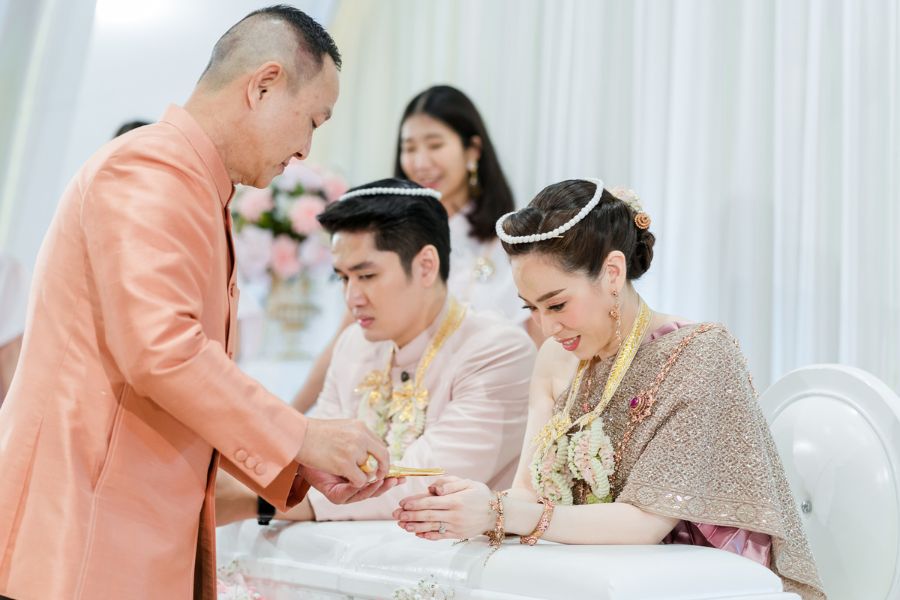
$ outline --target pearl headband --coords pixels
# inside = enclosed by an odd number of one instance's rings
[[[603,190],[603,183],[600,179],[592,178],[582,178],[583,180],[596,184],[596,191],[590,200],[571,220],[548,232],[537,234],[518,236],[513,236],[506,233],[503,227],[505,220],[516,211],[504,215],[496,222],[496,233],[501,241],[508,244],[517,244],[538,242],[560,237],[588,215],[588,213],[599,204]]]
[[[342,201],[351,198],[365,196],[395,195],[408,196],[416,196],[431,197],[439,201],[442,195],[439,191],[427,188],[376,187],[360,189],[348,192],[339,197],[337,201]]]

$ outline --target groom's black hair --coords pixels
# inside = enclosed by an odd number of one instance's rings
[[[408,277],[412,274],[412,260],[427,244],[436,247],[440,263],[439,273],[443,282],[447,282],[450,265],[450,237],[447,212],[439,200],[429,196],[414,196],[386,193],[354,197],[331,204],[318,218],[324,229],[332,235],[338,232],[372,232],[377,250],[396,252]],[[353,188],[350,192],[372,188],[421,189],[419,185],[403,179],[390,178],[377,181]]]

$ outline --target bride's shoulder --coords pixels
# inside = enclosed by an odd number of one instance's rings
[[[540,346],[535,366],[534,379],[548,386],[552,398],[558,395],[568,384],[577,368],[579,361],[575,355],[567,351],[557,342],[550,337]]]
[[[678,328],[692,324],[696,321],[683,317],[664,313],[654,312],[647,330],[653,332],[659,329],[670,325],[674,325]]]

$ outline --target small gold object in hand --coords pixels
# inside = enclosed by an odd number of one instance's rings
[[[423,477],[444,475],[445,473],[444,469],[440,468],[415,468],[399,466],[390,466],[388,477]]]
[[[391,478],[402,477],[414,477],[439,476],[445,474],[444,468],[414,468],[395,465],[390,467],[388,472],[387,477]],[[364,473],[372,475],[377,471],[378,463],[374,456],[370,454],[365,462],[358,466]]]

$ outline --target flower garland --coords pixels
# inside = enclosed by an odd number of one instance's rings
[[[588,503],[603,503],[612,501],[610,481],[615,469],[613,444],[605,433],[600,419],[596,419],[589,424],[586,429],[561,437],[552,444],[552,449],[543,456],[541,460],[532,462],[531,467],[532,483],[539,496],[550,500],[557,504],[570,505],[574,502],[572,489],[576,481],[583,480],[589,487],[591,492],[588,496]]]
[[[378,436],[384,440],[388,448],[392,463],[399,462],[406,450],[423,433],[429,399],[429,392],[423,385],[425,374],[434,357],[445,342],[458,328],[467,312],[464,306],[451,297],[449,309],[436,334],[425,351],[417,366],[414,378],[405,382],[399,389],[394,389],[391,376],[394,352],[390,354],[386,368],[368,373],[354,391],[362,396],[357,416]]]
[[[574,484],[580,480],[585,482],[591,491],[587,499],[587,503],[601,503],[613,501],[609,482],[615,471],[614,446],[604,430],[600,416],[614,394],[631,364],[650,322],[650,310],[641,299],[640,309],[631,331],[619,348],[601,397],[594,409],[584,414],[573,423],[571,419],[571,408],[580,389],[583,376],[588,366],[588,361],[581,362],[572,383],[565,407],[560,412],[555,413],[535,438],[536,449],[530,467],[533,486],[539,497],[548,499],[557,504],[570,505],[574,502],[572,491]]]

